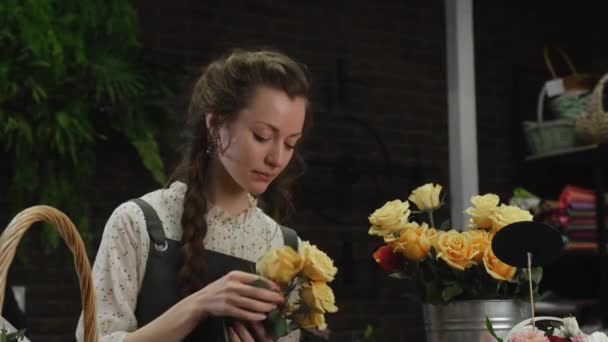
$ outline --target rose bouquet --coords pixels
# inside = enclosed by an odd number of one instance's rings
[[[288,246],[272,250],[265,254],[256,264],[256,273],[277,283],[280,286],[286,301],[270,313],[264,323],[267,330],[275,340],[298,328],[317,332],[325,330],[327,326],[325,319],[325,313],[336,313],[338,309],[335,304],[335,298],[332,290],[328,283],[333,280],[337,271],[332,259],[314,245],[306,241],[300,244],[299,252]],[[259,279],[254,285],[268,288],[268,283]]]
[[[496,336],[488,319],[486,322],[488,329],[498,342],[591,342],[608,342],[608,336],[602,332],[594,332],[589,335],[585,334],[579,327],[577,320],[573,317],[566,317],[562,319],[554,317],[537,317],[535,325],[528,325],[531,323],[530,319],[524,321],[514,327],[505,340]]]
[[[465,211],[470,217],[468,225],[464,231],[435,226],[434,212],[445,204],[441,196],[442,186],[429,183],[415,189],[405,201],[397,199],[386,203],[369,216],[370,228],[368,234],[381,237],[385,243],[372,254],[374,258],[382,268],[394,277],[411,279],[416,286],[420,295],[418,298],[424,303],[439,304],[462,299],[509,299],[529,296],[525,286],[529,277],[525,270],[520,270],[504,263],[497,258],[491,248],[492,240],[495,233],[510,223],[533,220],[532,214],[515,206],[501,204],[498,195],[490,194],[473,196],[471,200],[472,206]],[[542,268],[534,268],[532,275],[535,292],[542,276]],[[415,211],[410,205],[410,201],[416,207]]]

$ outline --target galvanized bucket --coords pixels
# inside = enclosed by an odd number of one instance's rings
[[[485,321],[487,316],[490,320],[498,337],[505,337],[511,328],[521,321],[531,316],[530,305],[523,302],[516,302],[509,300],[468,300],[466,301],[457,301],[444,305],[423,304],[423,310],[426,338],[426,342],[494,342],[495,340],[487,330]]]

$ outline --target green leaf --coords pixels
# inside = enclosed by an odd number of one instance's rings
[[[166,180],[166,176],[164,171],[164,167],[156,141],[153,135],[149,132],[148,132],[142,136],[134,137],[130,138],[131,142],[136,149],[145,167],[159,184],[163,184]]]
[[[25,329],[21,329],[21,330],[10,333],[9,334],[5,327],[0,328],[0,342],[12,342],[21,341],[24,339],[25,335]]]
[[[133,72],[132,67],[127,60],[116,57],[113,53],[107,52],[103,52],[95,58],[93,70],[97,79],[96,96],[99,101],[104,97],[109,99],[110,103],[116,103],[125,99],[131,96],[135,96],[142,92],[144,88],[143,81],[137,73]]]
[[[401,271],[397,271],[389,274],[389,277],[397,279],[410,279],[411,277],[405,272]]]
[[[448,302],[455,297],[456,297],[464,292],[463,288],[460,284],[455,282],[447,286],[443,289],[441,293],[441,297],[444,302]]]
[[[12,176],[6,198],[9,212],[17,212],[29,203],[46,203],[67,210],[74,222],[87,222],[81,218],[89,216],[86,208],[87,192],[95,165],[94,141],[103,136],[113,137],[113,133],[137,132],[137,139],[129,139],[137,151],[141,161],[158,183],[165,183],[166,176],[159,150],[160,142],[169,146],[176,135],[176,116],[170,110],[174,94],[185,73],[181,68],[154,64],[143,57],[146,53],[136,40],[137,18],[129,0],[98,1],[94,0],[64,1],[9,0],[0,2],[0,99],[0,147],[6,154],[6,163]],[[45,246],[57,244],[56,233],[44,232]],[[81,235],[86,235],[87,227],[78,225]]]
[[[523,198],[539,198],[536,195],[526,190],[525,188],[521,187],[516,187],[513,192],[514,197]]]
[[[532,277],[532,282],[536,284],[540,284],[541,281],[543,276],[543,268],[541,267],[535,267],[531,269]]]
[[[269,283],[261,278],[259,278],[254,281],[255,282],[250,283],[250,285],[256,287],[266,289],[271,289],[271,287]]]
[[[373,335],[373,326],[370,324],[369,323],[366,327],[366,328],[363,335],[362,342],[375,342],[375,339]]]
[[[493,326],[491,322],[487,316],[486,317],[486,325],[487,329],[491,335],[495,338],[497,342],[503,342],[503,339],[497,336],[493,328]]]
[[[519,276],[515,279],[515,277],[510,281],[513,282],[525,283],[526,287],[528,286],[527,283],[528,285],[529,276],[527,268],[520,268],[518,271]],[[532,281],[534,285],[535,285],[539,284],[542,279],[543,274],[543,270],[542,267],[534,267],[531,269],[532,277]]]
[[[288,324],[284,316],[276,309],[275,309],[268,313],[266,320],[262,323],[273,340],[276,340],[283,336],[287,335],[289,333]]]

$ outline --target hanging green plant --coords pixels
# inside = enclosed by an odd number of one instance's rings
[[[136,15],[127,0],[3,0],[0,4],[0,144],[9,158],[11,178],[7,196],[14,212],[34,203],[43,203],[61,208],[74,220],[85,241],[89,239],[88,214],[89,206],[84,193],[96,164],[94,149],[96,143],[112,131],[124,135],[136,150],[143,164],[157,182],[165,182],[165,173],[157,142],[157,137],[173,135],[162,131],[174,127],[174,115],[169,107],[182,73],[155,65],[144,59],[143,49],[136,40]],[[60,241],[53,229],[45,229],[47,246],[56,247]]]

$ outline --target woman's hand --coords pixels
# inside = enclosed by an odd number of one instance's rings
[[[236,342],[260,340],[265,341],[271,341],[262,327],[261,322],[276,305],[283,302],[283,297],[279,292],[279,287],[266,279],[272,290],[260,288],[250,285],[261,277],[253,274],[237,271],[233,271],[180,301],[156,319],[127,336],[124,341],[134,342],[155,340],[170,341],[180,341],[190,333],[202,319],[212,316],[232,317],[241,321],[251,323],[246,329],[242,322],[230,328],[231,339]]]
[[[238,271],[233,271],[212,283],[190,296],[199,314],[199,319],[203,319],[211,316],[217,316],[232,317],[242,321],[259,322],[265,319],[268,312],[274,309],[279,304],[283,302],[284,298],[280,293],[280,289],[277,285],[270,281],[266,280],[271,287],[270,290],[253,286],[250,284],[261,278],[254,274]]]
[[[233,325],[228,328],[229,337],[231,342],[253,342],[257,341],[262,342],[272,342],[273,340],[260,322],[251,322],[246,325],[242,322],[236,320]]]

